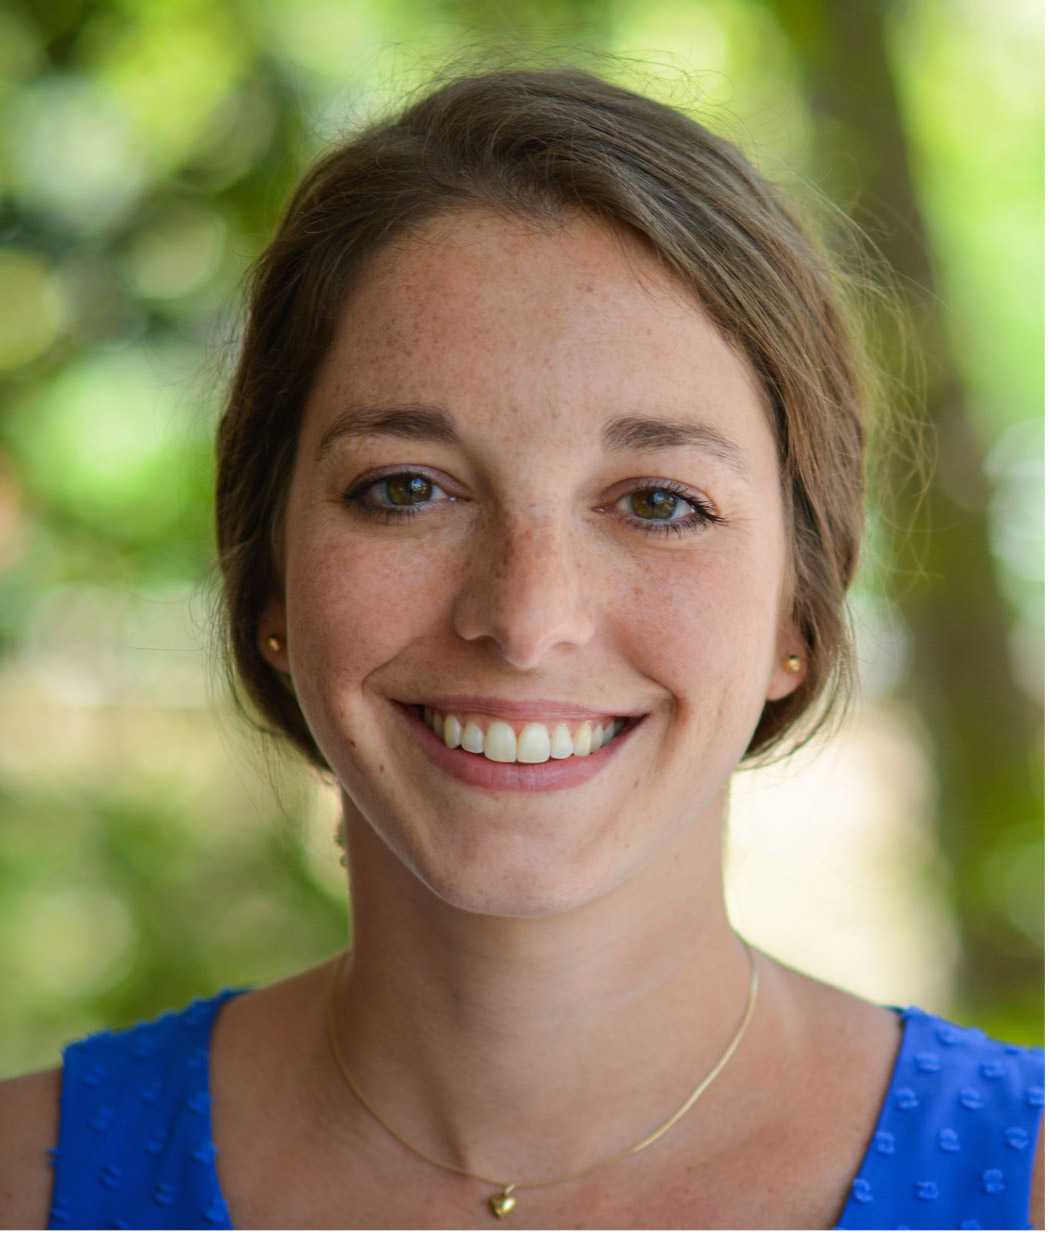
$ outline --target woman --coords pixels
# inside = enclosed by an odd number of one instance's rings
[[[676,112],[578,72],[518,71],[458,80],[330,155],[306,177],[257,271],[243,356],[219,436],[218,532],[236,671],[263,718],[340,783],[352,901],[352,951],[275,987],[198,1002],[183,1014],[68,1049],[65,1070],[8,1083],[0,1116],[0,1205],[9,1224],[58,1227],[586,1227],[635,1228],[1024,1227],[1041,1102],[1040,1059],[921,1014],[877,1008],[758,956],[730,930],[722,900],[720,847],[728,779],[742,758],[804,735],[823,718],[848,667],[843,597],[854,570],[862,511],[860,392],[854,355],[824,268],[796,224],[740,154]]]

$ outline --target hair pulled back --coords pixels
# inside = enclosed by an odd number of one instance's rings
[[[791,732],[797,744],[814,732],[852,681],[852,662],[845,596],[856,567],[863,516],[863,428],[856,352],[827,266],[800,225],[739,151],[682,113],[580,70],[522,69],[478,74],[450,81],[388,121],[371,126],[318,161],[296,189],[273,240],[253,269],[245,340],[218,436],[217,531],[232,669],[271,731],[290,739],[316,766],[325,766],[288,683],[267,664],[258,649],[258,626],[265,607],[282,590],[279,551],[282,523],[303,410],[346,300],[377,254],[396,240],[442,215],[479,206],[542,222],[577,214],[633,233],[692,291],[710,318],[752,366],[765,394],[780,455],[788,532],[791,613],[804,643],[806,675],[794,693],[767,704],[747,751],[755,756]]]

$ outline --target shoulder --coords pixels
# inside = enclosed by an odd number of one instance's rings
[[[113,1184],[149,1140],[176,1130],[187,1137],[206,1128],[208,1108],[208,1046],[212,1021],[230,992],[226,992],[127,1030],[98,1032],[65,1047],[63,1068],[0,1083],[0,1228],[47,1228],[49,1221],[61,1227],[99,1227],[95,1220],[113,1192]],[[178,1116],[182,1106],[189,1110],[186,1119]]]
[[[910,1227],[1026,1227],[1030,1207],[1037,1213],[1039,1186],[1034,1177],[1044,1099],[1043,1052],[1000,1042],[973,1028],[966,1029],[912,1007],[901,1014],[904,1036],[867,1157],[855,1181],[845,1227],[886,1227],[890,1221]]]
[[[813,1068],[807,1075],[806,1112],[817,1106],[817,1129],[831,1129],[850,1149],[838,1162],[845,1163],[843,1209],[837,1227],[846,1229],[960,1227],[1022,1228],[1042,1223],[1041,1129],[1044,1099],[1043,1052],[997,1041],[975,1029],[965,1029],[921,1010],[872,1008],[840,992],[808,981],[797,986],[804,1000],[803,1038],[812,1045]]]
[[[1029,1219],[1033,1229],[1042,1231],[1045,1227],[1045,1122],[1041,1124],[1034,1160],[1029,1215]]]
[[[47,1151],[57,1143],[61,1084],[61,1069],[54,1069],[0,1082],[0,1229],[43,1229],[47,1227],[53,1172]]]
[[[994,1125],[1010,1119],[1003,1136],[1014,1149],[1030,1149],[1042,1117],[1044,1102],[1044,1056],[1042,1048],[1028,1048],[996,1040],[975,1027],[965,1028],[913,1007],[901,1012],[904,1033],[898,1072],[905,1086],[896,1097],[900,1104],[913,1106],[912,1095],[943,1095],[961,1113]]]

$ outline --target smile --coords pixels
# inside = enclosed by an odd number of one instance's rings
[[[445,713],[420,705],[419,716],[450,749],[458,748],[497,763],[540,764],[553,760],[587,757],[599,751],[622,732],[628,719],[607,717],[583,721],[573,727],[564,722],[549,724],[538,721],[519,723],[517,730],[511,721]]]
[[[501,708],[499,701],[478,699],[463,702],[454,713],[451,700],[441,706],[390,701],[429,761],[460,783],[489,792],[559,792],[579,787],[600,775],[644,729],[648,714],[620,715],[567,711],[564,705],[534,702],[532,709],[513,702]],[[583,754],[585,737],[588,750]],[[581,755],[575,754],[578,742]]]

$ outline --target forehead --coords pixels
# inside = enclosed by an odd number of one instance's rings
[[[664,270],[642,242],[624,231],[574,214],[547,221],[507,215],[484,209],[471,209],[431,221],[381,252],[370,275],[348,306],[350,314],[359,300],[383,299],[423,288],[434,296],[471,294],[471,302],[493,307],[504,301],[503,286],[512,280],[523,302],[540,285],[546,296],[546,310],[556,313],[585,301],[592,311],[621,302],[626,292],[631,302],[649,299],[648,309],[668,309],[671,301],[682,311],[694,308],[685,287]]]
[[[578,431],[587,415],[687,413],[703,418],[735,408],[743,418],[765,424],[764,401],[752,369],[713,325],[691,292],[636,239],[619,230],[576,217],[545,225],[481,210],[445,217],[384,250],[348,301],[314,390],[310,407],[350,401],[442,404],[459,417],[542,411],[552,422],[572,418]]]

